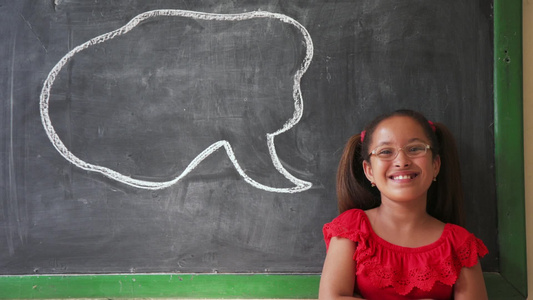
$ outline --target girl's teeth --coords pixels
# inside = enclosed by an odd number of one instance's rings
[[[411,179],[411,176],[409,175],[401,175],[397,176],[394,176],[393,179],[398,180],[407,179]]]

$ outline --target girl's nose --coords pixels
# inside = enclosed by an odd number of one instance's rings
[[[394,161],[396,167],[406,167],[410,165],[411,161],[409,157],[407,156],[403,150],[402,148],[401,150],[399,150],[397,155]]]

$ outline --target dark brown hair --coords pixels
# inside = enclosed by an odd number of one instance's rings
[[[379,116],[367,125],[365,129],[365,137],[362,142],[360,133],[353,135],[348,141],[342,154],[337,173],[337,186],[338,208],[340,213],[352,208],[357,208],[365,210],[377,207],[381,204],[380,194],[379,190],[371,186],[364,173],[362,165],[364,160],[370,162],[368,149],[372,142],[372,135],[377,126],[384,120],[394,116],[405,116],[411,118],[420,124],[430,142],[433,158],[440,156],[441,162],[440,172],[437,177],[437,181],[432,183],[427,194],[427,212],[432,216],[446,223],[451,223],[464,226],[464,218],[462,205],[463,195],[459,159],[455,139],[446,126],[441,123],[434,122],[435,132],[427,119],[421,113],[410,110],[398,110],[391,113]]]

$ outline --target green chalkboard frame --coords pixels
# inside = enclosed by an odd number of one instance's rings
[[[501,0],[494,0],[494,95],[495,170],[497,189],[499,254],[500,274],[487,274],[486,279],[491,299],[527,299],[527,264],[526,260],[524,170],[523,119],[523,96],[522,81],[523,77],[522,40],[522,1],[518,0],[507,1]]]
[[[527,299],[527,266],[526,262],[524,174],[522,84],[522,0],[494,0],[494,123],[495,145],[495,172],[497,187],[500,273],[484,273],[490,299]],[[289,275],[271,274],[153,274],[132,275],[117,274],[115,275],[60,275],[0,276],[0,299],[103,298],[276,298],[304,299],[317,298],[320,276],[316,274],[293,274]]]

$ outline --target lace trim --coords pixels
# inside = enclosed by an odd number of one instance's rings
[[[363,274],[367,275],[372,283],[379,288],[393,287],[399,295],[406,295],[411,292],[414,287],[418,288],[424,291],[430,291],[437,281],[447,285],[452,286],[456,281],[460,272],[462,267],[473,267],[478,261],[478,256],[482,257],[489,252],[482,242],[472,234],[457,250],[454,254],[431,265],[412,268],[408,270],[401,270],[382,266],[377,257],[373,256],[373,250],[365,244],[360,244],[356,252],[358,268],[357,275]]]
[[[329,223],[324,226],[323,229],[324,234],[327,248],[329,248],[329,243],[332,237],[337,237],[346,238],[359,244],[364,242],[370,234],[365,234],[360,231],[354,231],[338,225],[333,223]],[[354,261],[355,259],[355,253],[354,255]]]

